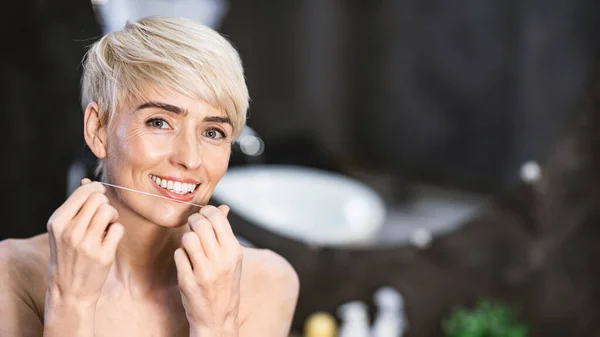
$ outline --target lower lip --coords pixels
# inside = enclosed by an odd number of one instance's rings
[[[162,195],[175,200],[183,201],[188,202],[190,201],[194,198],[198,185],[195,190],[190,193],[182,194],[173,193],[157,184],[155,181],[151,180],[153,184]]]

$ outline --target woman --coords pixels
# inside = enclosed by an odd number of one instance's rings
[[[108,34],[92,45],[85,57],[82,90],[84,106],[84,135],[87,145],[98,158],[102,183],[87,180],[49,217],[48,233],[24,240],[6,240],[0,243],[0,333],[3,337],[52,336],[287,336],[299,291],[298,278],[293,268],[280,256],[270,251],[241,248],[227,220],[228,206],[207,206],[214,187],[227,171],[232,142],[245,124],[248,93],[239,56],[232,46],[215,31],[189,20],[161,17],[150,17],[128,24],[123,30]],[[164,197],[160,198],[110,186],[116,185]],[[207,205],[199,208],[188,203]]]

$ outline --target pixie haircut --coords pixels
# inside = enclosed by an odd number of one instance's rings
[[[127,23],[122,30],[109,33],[91,45],[83,60],[82,93],[82,103],[85,108],[90,102],[96,102],[99,108],[101,122],[109,128],[116,111],[130,100],[146,100],[151,90],[176,92],[192,98],[202,100],[226,114],[232,122],[234,138],[238,136],[246,121],[246,116],[249,103],[249,96],[241,60],[238,53],[228,40],[209,27],[189,19],[157,16],[153,16]],[[102,170],[102,160],[97,169]]]

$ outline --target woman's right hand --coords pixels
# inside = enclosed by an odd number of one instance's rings
[[[116,209],[109,204],[105,192],[105,187],[99,183],[84,179],[81,186],[74,191],[71,195],[50,217],[47,224],[50,246],[50,257],[48,273],[48,300],[76,302],[82,304],[95,305],[100,296],[103,287],[111,267],[114,261],[117,247],[124,233],[123,225],[114,222],[119,218]]]

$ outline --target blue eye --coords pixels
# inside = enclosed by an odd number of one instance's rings
[[[203,134],[204,134],[204,136],[209,138],[218,140],[226,138],[226,134],[222,131],[218,129],[213,128],[213,129],[206,130]]]
[[[164,129],[169,128],[169,125],[164,119],[160,118],[154,118],[147,121],[146,124],[154,128],[160,129]]]

